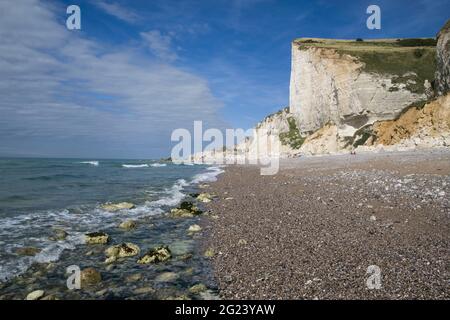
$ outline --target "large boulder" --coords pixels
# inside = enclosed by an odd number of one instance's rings
[[[175,208],[171,209],[170,216],[174,218],[183,218],[192,217],[198,215],[202,213],[193,203],[186,201],[185,201],[180,204],[178,208]]]
[[[102,279],[100,272],[99,272],[95,269],[90,267],[85,269],[81,271],[81,285],[83,288],[86,287],[100,283]]]
[[[448,20],[444,26],[437,35],[437,45],[436,49],[437,55],[436,59],[437,61],[437,70],[435,76],[435,90],[437,96],[443,95],[450,90],[450,20]]]
[[[140,250],[138,246],[132,243],[123,243],[121,244],[112,246],[106,249],[105,251],[106,257],[107,255],[106,263],[110,263],[115,261],[119,258],[124,258],[134,256],[139,254]]]

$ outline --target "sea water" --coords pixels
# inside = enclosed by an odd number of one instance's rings
[[[190,238],[186,238],[184,229],[195,221],[175,221],[164,215],[196,190],[197,184],[215,180],[221,169],[202,165],[176,165],[169,162],[149,160],[51,159],[9,159],[0,159],[0,282],[7,282],[27,271],[33,265],[59,261],[62,278],[64,268],[70,263],[80,262],[81,266],[96,266],[102,268],[103,252],[101,247],[91,258],[85,255],[89,247],[84,242],[84,233],[102,231],[111,235],[114,244],[124,242],[133,242],[140,246],[142,251],[157,244],[172,245],[174,251],[192,251],[194,244]],[[108,202],[116,203],[125,201],[135,204],[135,208],[112,213],[102,209],[101,205]],[[120,222],[131,219],[138,222],[138,227],[135,231],[125,232],[116,228]],[[22,247],[34,247],[42,250],[34,256],[20,256],[15,252]],[[54,241],[50,240],[55,228],[65,229],[69,236],[63,241]],[[124,274],[136,271],[135,265],[129,262],[130,270],[122,270]],[[62,284],[64,279],[54,279],[54,284]]]

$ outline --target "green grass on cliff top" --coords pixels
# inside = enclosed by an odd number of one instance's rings
[[[436,39],[387,39],[360,41],[305,38],[294,40],[300,51],[313,47],[334,49],[341,54],[347,54],[357,58],[360,62],[364,63],[363,71],[386,75],[386,74],[398,76],[394,81],[408,83],[407,88],[411,91],[417,93],[423,93],[424,89],[423,84],[425,80],[433,81],[436,68]],[[415,85],[407,81],[412,79],[410,76],[404,76],[409,72],[413,72],[418,75],[411,80],[417,81]]]

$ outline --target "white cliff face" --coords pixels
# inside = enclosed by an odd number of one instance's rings
[[[358,128],[376,121],[395,118],[403,109],[414,102],[425,98],[426,96],[409,92],[404,84],[394,84],[390,77],[362,71],[363,64],[358,59],[347,54],[339,54],[333,49],[316,47],[300,48],[298,43],[292,43],[292,61],[290,91],[290,110],[297,118],[301,132],[314,132],[331,121],[347,134],[353,134]]]
[[[224,163],[230,164],[237,163],[243,164],[251,162],[255,163],[260,160],[278,156],[283,158],[295,155],[298,151],[280,141],[279,134],[289,132],[290,129],[288,119],[293,116],[286,108],[265,118],[264,120],[257,124],[252,133],[252,135],[240,143],[233,147],[229,147],[225,150],[216,150],[204,151],[203,154],[197,154],[193,156],[193,162]]]
[[[437,37],[438,40],[437,45],[437,69],[435,77],[436,79],[436,93],[438,96],[444,94],[450,90],[450,19],[439,33]]]

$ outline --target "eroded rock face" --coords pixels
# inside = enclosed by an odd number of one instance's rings
[[[163,262],[169,260],[171,257],[171,253],[168,247],[166,246],[159,246],[161,247],[156,247],[150,250],[142,257],[137,261],[140,264],[145,264]]]
[[[380,144],[386,146],[396,145],[400,147],[410,148],[417,147],[446,147],[450,146],[450,94],[448,94],[428,103],[422,108],[411,108],[404,113],[399,119],[375,123],[373,131],[377,137],[376,144]]]
[[[338,126],[349,125],[357,129],[366,124],[380,120],[393,119],[405,108],[414,102],[425,98],[425,94],[412,93],[403,86],[393,82],[394,77],[362,71],[364,64],[351,55],[338,53],[335,49],[312,47],[301,49],[299,44],[295,43],[292,46],[292,63],[290,89],[290,111],[295,114],[299,124],[299,128],[302,133],[313,132],[321,128],[327,123],[332,122]],[[404,77],[415,76],[411,74]]]
[[[435,91],[438,96],[444,94],[450,90],[450,20],[448,20],[444,27],[440,31],[437,36],[437,69],[435,77]]]
[[[109,241],[109,235],[103,232],[91,232],[93,233],[89,233],[85,234],[85,240],[86,244],[107,244]]]

